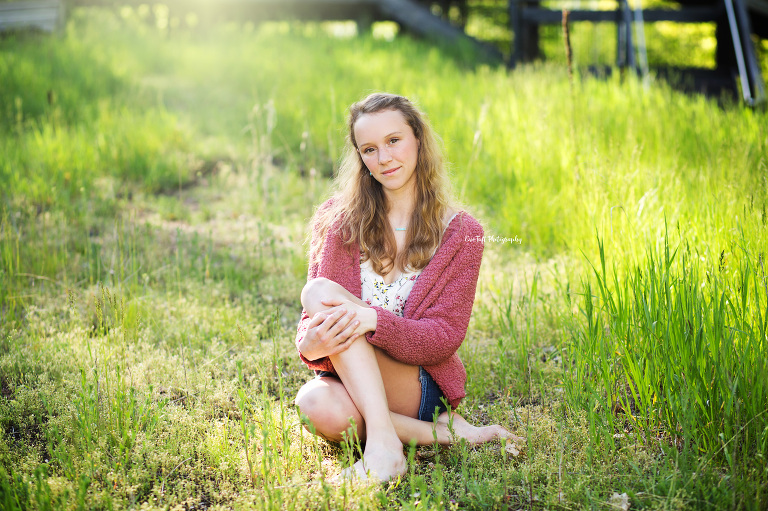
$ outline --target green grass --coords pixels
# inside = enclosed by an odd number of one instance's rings
[[[755,468],[753,462],[768,457],[768,423],[766,419],[766,333],[768,304],[763,256],[750,253],[746,239],[735,248],[737,260],[727,259],[724,251],[716,264],[704,265],[692,264],[698,257],[697,251],[684,241],[674,248],[666,237],[663,246],[649,251],[646,262],[622,279],[608,273],[602,251],[599,266],[594,269],[597,285],[585,284],[582,313],[586,322],[578,325],[567,354],[574,366],[566,382],[569,399],[579,409],[587,409],[592,430],[611,446],[627,438],[645,445],[666,444],[668,449],[677,451],[699,471],[714,461],[724,463],[733,475],[748,473]],[[731,481],[738,496],[749,492],[737,476]],[[758,494],[755,503],[760,508],[762,497]]]
[[[4,509],[59,509],[140,507],[496,509],[607,508],[612,495],[626,493],[633,509],[765,509],[768,451],[766,237],[768,124],[765,112],[680,94],[658,82],[647,88],[633,78],[577,79],[572,88],[561,64],[520,67],[514,73],[469,61],[467,55],[405,38],[332,37],[323,25],[285,23],[161,31],[147,23],[148,11],[74,11],[66,33],[59,36],[17,35],[0,40],[0,155],[0,500]],[[500,423],[529,439],[524,453],[516,458],[497,445],[409,448],[410,471],[400,483],[374,488],[329,485],[326,480],[354,456],[355,445],[331,445],[304,432],[291,400],[309,375],[292,346],[306,266],[305,228],[313,207],[325,197],[342,149],[345,106],[374,89],[412,95],[428,113],[445,144],[457,195],[484,221],[487,235],[521,239],[521,244],[487,243],[472,324],[460,353],[470,376],[462,412],[475,423]]]

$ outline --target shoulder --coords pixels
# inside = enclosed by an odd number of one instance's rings
[[[447,235],[449,230],[452,236],[458,236],[459,241],[466,241],[471,238],[473,242],[477,238],[483,239],[484,229],[481,223],[469,213],[464,210],[460,210],[455,212],[455,216],[448,226],[449,228],[446,232]]]
[[[351,252],[352,246],[345,225],[345,220],[348,214],[344,209],[344,202],[335,195],[325,201],[317,207],[311,223],[312,239],[312,243],[322,248],[323,252],[336,252],[346,246]]]
[[[315,212],[315,216],[321,215],[328,212],[333,207],[336,202],[336,196],[332,196],[326,200],[317,207]]]
[[[326,232],[333,226],[338,224],[337,220],[339,215],[334,210],[338,205],[336,196],[332,196],[322,203],[316,208],[310,223],[312,231]]]
[[[480,222],[465,210],[460,210],[453,218],[445,232],[440,247],[435,255],[434,259],[448,261],[455,263],[462,264],[469,259],[481,259],[484,249],[484,231]]]

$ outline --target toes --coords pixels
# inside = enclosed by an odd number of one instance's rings
[[[362,460],[356,462],[353,466],[343,469],[339,475],[331,479],[331,484],[340,485],[346,482],[366,482],[371,479],[364,466]],[[371,473],[371,476],[375,477],[375,474]]]
[[[384,462],[381,470],[377,470],[378,460],[372,459],[368,462],[364,463],[365,455],[364,458],[358,461],[352,466],[345,469],[336,477],[331,480],[331,482],[338,485],[347,482],[378,483],[384,483],[402,476],[408,470],[404,462],[401,467],[398,463],[393,464]],[[390,470],[383,470],[386,468]]]
[[[354,464],[352,468],[356,477],[362,481],[366,481],[370,479],[377,479],[375,472],[370,471],[366,469],[363,463],[363,460],[359,460]]]

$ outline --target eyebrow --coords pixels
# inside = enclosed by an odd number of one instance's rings
[[[392,132],[384,136],[385,139],[390,137],[394,135],[402,135],[402,132],[398,130],[399,131]],[[372,144],[372,142],[365,142],[360,144],[359,143],[359,147],[364,147],[364,146]]]

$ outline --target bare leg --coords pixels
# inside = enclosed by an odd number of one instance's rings
[[[330,440],[341,440],[341,433],[349,427],[349,419],[353,419],[357,425],[359,437],[367,442],[363,462],[356,463],[356,471],[361,474],[367,469],[384,481],[405,472],[405,459],[402,452],[402,444],[415,440],[417,444],[431,444],[436,440],[442,444],[450,444],[455,437],[464,438],[471,443],[481,443],[497,438],[517,438],[500,426],[474,427],[457,414],[453,413],[452,434],[448,429],[449,415],[445,411],[434,424],[416,419],[421,395],[417,367],[399,363],[363,339],[358,339],[345,351],[330,358],[342,382],[333,378],[322,378],[310,381],[299,392],[295,401],[302,412],[308,415],[317,433]],[[320,300],[336,297],[367,305],[334,282],[320,278],[309,282],[302,292],[302,303],[309,316],[327,308]]]
[[[443,445],[449,445],[462,438],[469,444],[479,444],[491,441],[495,439],[508,439],[521,443],[526,442],[524,438],[514,435],[500,425],[477,427],[470,424],[460,415],[454,412],[442,412],[434,423],[424,421],[393,413],[393,423],[403,443],[408,443],[414,439],[417,445],[427,445],[436,442]]]
[[[350,427],[350,418],[357,426],[357,434],[361,441],[366,441],[366,431],[365,422],[341,381],[333,377],[322,377],[310,381],[301,388],[295,401],[303,414],[307,415],[314,427],[314,432],[328,440],[337,442],[342,440],[342,433]],[[499,425],[477,427],[470,424],[460,415],[453,411],[451,429],[449,431],[449,412],[442,412],[435,423],[424,421],[390,410],[390,418],[400,440],[404,445],[413,441],[418,445],[429,445],[435,442],[446,445],[463,438],[470,444],[480,444],[496,439],[508,438],[516,442],[525,442],[524,438],[514,435]]]
[[[330,358],[350,397],[364,420],[366,444],[362,459],[356,467],[356,471],[364,473],[369,471],[383,482],[403,474],[406,470],[406,461],[403,454],[402,445],[392,422],[384,385],[373,347],[363,338],[357,340],[345,351]]]
[[[316,313],[329,308],[322,304],[322,299],[339,298],[351,301],[363,306],[370,307],[367,303],[351,294],[347,290],[337,283],[322,277],[310,280],[302,289],[301,298],[301,302],[308,315],[311,317]]]
[[[405,473],[406,462],[402,449],[402,445],[390,417],[390,407],[375,350],[364,338],[358,338],[345,351],[329,357],[363,423],[366,445],[362,460],[354,467],[360,476],[370,472],[383,482]],[[353,296],[337,284],[325,279],[315,279],[307,284],[302,292],[302,303],[309,316],[326,308],[320,301],[325,298],[339,297],[365,305],[362,301]],[[403,401],[418,402],[420,391],[417,377],[412,379],[410,393],[407,387]],[[417,368],[401,364],[404,374],[410,372],[416,376]],[[415,404],[416,412],[419,404]]]

